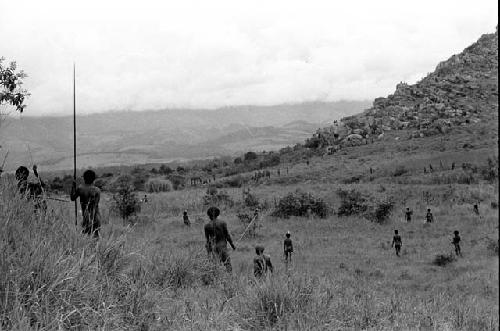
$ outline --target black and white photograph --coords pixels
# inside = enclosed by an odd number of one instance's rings
[[[351,1],[305,0],[45,0],[0,0],[0,331],[124,330],[137,331],[188,330],[193,331],[342,330],[499,331],[499,269],[498,2],[493,0]]]

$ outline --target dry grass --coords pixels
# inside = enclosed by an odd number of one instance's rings
[[[236,243],[237,250],[231,253],[234,274],[228,276],[221,266],[215,266],[207,259],[204,249],[203,223],[206,219],[203,203],[204,189],[193,189],[149,195],[150,203],[144,205],[135,226],[124,225],[108,212],[109,199],[103,198],[103,213],[107,219],[99,242],[81,236],[72,223],[72,205],[51,201],[51,210],[45,217],[35,215],[30,205],[16,197],[11,183],[3,179],[0,195],[0,329],[29,330],[77,329],[128,330],[257,330],[275,329],[306,330],[380,329],[497,330],[499,326],[498,245],[498,210],[491,207],[491,201],[498,200],[498,184],[434,184],[420,179],[420,165],[404,164],[409,172],[393,178],[394,169],[399,165],[390,148],[375,144],[353,154],[311,159],[310,167],[302,163],[290,166],[290,173],[264,182],[251,190],[263,204],[273,206],[275,201],[298,188],[322,198],[334,210],[340,204],[336,189],[355,189],[374,198],[393,197],[396,206],[387,223],[376,225],[357,216],[318,218],[292,217],[286,220],[268,216],[271,209],[263,211],[262,227],[255,236]],[[235,241],[246,228],[235,216],[246,207],[241,189],[227,189],[235,205],[222,210],[221,218],[225,219]],[[275,266],[275,273],[267,279],[257,282],[252,273],[253,246],[258,243],[264,245]],[[463,257],[444,266],[434,266],[435,255],[447,255],[453,252],[451,241],[453,230],[460,230]],[[291,231],[295,250],[292,264],[287,267],[282,261],[282,240],[286,230]],[[398,229],[403,239],[402,256],[397,258],[391,246],[393,229]],[[422,164],[439,159],[439,154],[406,155]],[[436,222],[429,225],[423,224],[425,209],[432,208]],[[414,210],[413,223],[403,223],[403,211],[408,206]],[[338,184],[340,178],[362,175],[360,183]],[[192,227],[183,226],[181,214],[184,209],[189,211]],[[481,217],[473,215],[471,203],[478,201]],[[446,158],[459,160],[459,154],[448,154]],[[377,168],[370,181],[369,166]]]

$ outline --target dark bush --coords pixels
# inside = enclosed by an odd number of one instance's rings
[[[402,165],[399,165],[395,170],[393,174],[394,177],[398,177],[403,175],[407,173],[408,173],[408,169],[404,168],[406,167]]]
[[[296,192],[288,194],[279,201],[278,205],[272,213],[272,217],[273,216],[284,218],[288,218],[291,216],[306,216],[308,213],[308,209],[310,209],[312,213],[322,218],[326,218],[329,214],[330,210],[327,204],[320,198],[315,197],[309,193],[307,193],[297,190]]]
[[[499,168],[498,157],[494,158],[488,158],[486,166],[481,169],[481,174],[482,178],[488,181],[493,182],[498,179],[498,170]]]
[[[386,222],[391,214],[394,207],[394,201],[391,199],[387,199],[382,201],[377,202],[373,207],[369,208],[369,211],[365,215],[366,218],[371,221],[377,223],[382,224]]]
[[[135,215],[140,212],[141,206],[138,198],[134,190],[133,183],[133,179],[129,176],[119,176],[112,186],[113,196],[113,201],[112,208],[123,220],[127,220],[131,216]]]
[[[240,175],[239,175],[228,179],[224,180],[224,184],[227,186],[235,188],[238,188],[242,186],[244,182],[245,182],[243,177]]]
[[[244,159],[245,161],[249,161],[256,160],[257,158],[257,154],[254,152],[247,152],[246,154],[245,152]]]
[[[244,202],[246,207],[254,208],[259,207],[260,203],[258,198],[253,194],[249,193],[248,192],[245,196]]]
[[[219,206],[224,205],[230,207],[234,206],[234,202],[231,198],[227,192],[222,190],[220,191],[214,186],[210,186],[207,190],[205,195],[203,198],[203,202],[205,206]]]
[[[440,266],[445,266],[455,261],[456,260],[455,256],[451,253],[449,254],[440,254],[436,255],[432,263],[435,265]]]
[[[242,161],[241,157],[238,157],[234,159],[233,163],[235,164],[239,164],[243,163],[243,159]]]
[[[337,193],[340,198],[341,202],[340,206],[337,212],[339,216],[346,216],[364,214],[368,210],[368,206],[366,200],[360,192],[353,189],[349,190],[338,189]]]

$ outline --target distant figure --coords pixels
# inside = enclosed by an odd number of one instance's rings
[[[146,194],[145,196],[144,194],[143,203],[148,203],[148,198]]]
[[[394,247],[395,249],[396,255],[399,256],[402,244],[402,239],[400,235],[398,234],[398,230],[394,230],[394,235],[391,247]]]
[[[289,168],[287,166],[286,171],[287,176],[289,173]]]
[[[313,215],[312,210],[310,206],[308,206],[306,212],[306,216],[307,214],[308,219],[311,219]]]
[[[432,214],[430,209],[427,209],[427,212],[425,218],[427,223],[433,223],[434,221],[434,219],[433,214]]]
[[[289,231],[287,231],[285,240],[284,241],[284,251],[285,263],[290,262],[292,261],[293,245],[291,238],[290,239],[291,235]]]
[[[459,235],[459,231],[455,230],[454,232],[454,236],[452,240],[452,244],[454,245],[456,255],[458,256],[462,256],[461,253],[460,243],[461,239]]]
[[[273,266],[271,262],[270,256],[267,255],[263,253],[265,248],[259,245],[255,247],[256,256],[255,256],[253,261],[254,267],[254,276],[257,278],[261,278],[261,277],[266,275],[268,271],[273,272]]]
[[[425,166],[424,167],[424,173],[427,173],[427,170]]]
[[[478,207],[478,206],[477,202],[475,205],[474,203],[473,209],[474,213],[479,216],[480,215]]]
[[[429,164],[429,170],[432,174],[433,171],[433,168],[431,164]]]
[[[190,222],[189,217],[187,211],[188,210],[184,210],[183,215],[183,221],[186,226],[190,226]]]
[[[29,179],[29,170],[24,166],[19,166],[15,173],[15,177],[18,182],[17,185],[19,193],[25,198],[34,202],[35,212],[40,211],[38,210],[46,211],[47,207],[46,201],[43,198],[43,188],[46,184],[41,180],[37,171],[37,166],[33,164],[33,171],[35,179]]]
[[[207,211],[210,221],[205,225],[204,229],[206,240],[206,245],[207,253],[211,256],[217,257],[217,259],[225,265],[227,271],[231,273],[232,269],[230,258],[227,247],[228,242],[234,251],[236,249],[232,241],[232,239],[228,231],[226,222],[217,219],[220,214],[220,210],[216,207],[210,207]]]
[[[280,169],[278,169],[277,172],[277,176],[280,177]]]
[[[452,170],[456,169],[455,168],[455,162],[452,162],[451,169]]]
[[[83,217],[82,224],[82,233],[98,238],[99,236],[99,231],[101,224],[101,219],[99,211],[100,190],[93,184],[96,178],[95,172],[91,170],[86,170],[83,174],[84,184],[77,187],[74,181],[70,196],[72,202],[79,198]]]
[[[441,159],[440,162],[440,166],[441,170],[444,170],[444,166]]]
[[[214,183],[216,180],[216,175],[214,173],[213,178]]]
[[[411,219],[413,212],[409,207],[407,207],[405,212],[405,216],[406,222],[411,222]]]
[[[371,167],[369,168],[370,174],[373,174],[373,168]]]
[[[309,166],[310,164],[309,158],[307,161],[306,159],[306,165]]]

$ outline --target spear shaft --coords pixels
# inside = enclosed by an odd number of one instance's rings
[[[73,173],[74,185],[76,185],[76,77],[75,79],[76,74],[75,63],[73,66],[73,163],[74,169]],[[78,211],[77,200],[75,199],[74,203],[75,225],[76,227],[78,224]]]

